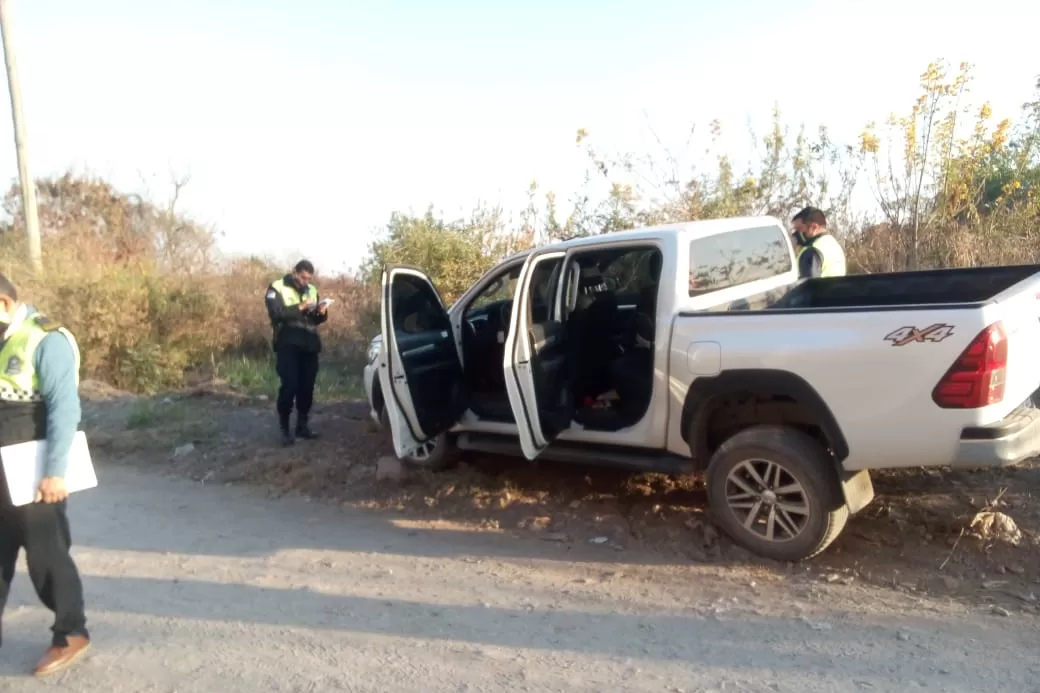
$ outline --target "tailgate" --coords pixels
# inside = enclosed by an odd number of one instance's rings
[[[995,296],[991,305],[985,309],[987,323],[1001,321],[1008,336],[1008,362],[1004,404],[1009,411],[1025,402],[1040,386],[1040,273],[1033,275]]]

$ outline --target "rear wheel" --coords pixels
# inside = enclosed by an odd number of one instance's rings
[[[780,561],[799,561],[814,557],[826,549],[842,531],[849,516],[834,461],[822,445],[801,431],[781,426],[763,425],[742,430],[722,444],[712,457],[707,470],[707,488],[710,510],[719,528],[739,544],[759,555]]]

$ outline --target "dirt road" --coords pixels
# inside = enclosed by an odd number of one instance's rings
[[[99,470],[103,487],[76,497],[72,510],[77,557],[84,576],[95,649],[77,668],[39,685],[25,677],[48,636],[49,614],[36,604],[24,571],[16,579],[0,654],[0,691],[42,690],[185,693],[368,691],[380,693],[454,691],[826,691],[1040,691],[1037,618],[1027,614],[1001,616],[984,609],[878,592],[869,587],[815,584],[797,569],[785,576],[758,576],[732,568],[665,565],[593,544],[569,550],[554,542],[391,521],[384,516],[288,499],[269,500],[256,491],[173,480],[145,471],[107,466]]]

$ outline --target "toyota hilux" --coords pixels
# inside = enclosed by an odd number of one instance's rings
[[[704,471],[710,512],[721,529],[752,552],[779,560],[802,560],[819,554],[839,535],[849,518],[874,499],[869,469],[930,466],[981,467],[1012,465],[1040,453],[1040,412],[1033,404],[1040,382],[1040,265],[1000,266],[800,279],[789,235],[775,217],[750,217],[690,222],[568,240],[509,257],[488,272],[447,309],[428,275],[413,266],[387,266],[382,277],[382,330],[370,349],[365,381],[374,418],[389,425],[397,455],[417,465],[444,466],[456,451],[475,451],[677,474]]]

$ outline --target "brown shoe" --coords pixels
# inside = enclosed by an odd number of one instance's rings
[[[88,638],[78,635],[67,636],[67,643],[66,647],[53,646],[49,648],[35,669],[34,676],[43,677],[57,673],[69,667],[84,655],[90,649],[90,642]]]

